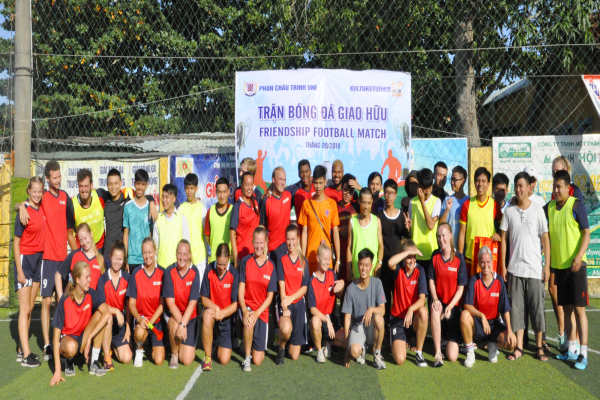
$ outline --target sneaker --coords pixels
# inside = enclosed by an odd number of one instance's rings
[[[490,342],[488,345],[488,360],[492,363],[497,363],[498,360],[498,356],[499,352],[496,343]]]
[[[571,361],[578,360],[578,354],[577,350],[573,353],[567,350],[568,351],[561,352],[563,353],[557,355],[556,358],[562,361]]]
[[[416,353],[415,356],[415,361],[417,366],[420,367],[424,368],[428,366],[425,360],[422,355],[423,354]]]
[[[20,362],[19,363],[23,361],[23,352],[21,351],[17,351],[17,353],[16,362]]]
[[[242,364],[242,368],[244,372],[251,372],[251,361],[252,357],[250,356],[246,356]]]
[[[49,345],[45,345],[43,351],[43,361],[46,362],[52,360],[53,356],[53,349],[51,344],[47,344]]]
[[[324,353],[324,354],[326,358],[330,359],[332,355],[332,351],[330,342],[328,341],[327,340],[323,349]]]
[[[94,361],[89,367],[89,373],[96,376],[100,377],[105,375],[107,371],[103,369],[98,360]]]
[[[169,368],[173,369],[177,369],[178,367],[178,354],[172,354],[171,357],[169,365]]]
[[[568,341],[566,340],[566,336],[564,333],[562,336],[559,334],[557,334],[558,349],[560,353],[562,353],[568,350]]]
[[[318,351],[316,361],[318,362],[316,363],[321,363],[321,364],[326,362],[326,357],[324,353],[325,349],[324,348],[320,348],[322,349]]]
[[[465,355],[468,354],[469,351],[466,345],[463,345],[459,350],[460,353]],[[477,345],[474,345],[473,350],[477,350]]]
[[[203,364],[203,371],[212,371],[212,362],[211,357],[205,357]]]
[[[574,366],[577,369],[581,370],[585,370],[588,364],[588,359],[581,354],[578,356],[577,361]]]
[[[474,350],[470,350],[467,352],[467,356],[466,359],[464,363],[464,366],[468,368],[472,368],[475,363],[475,355]]]
[[[443,359],[444,357],[442,352],[437,352],[435,356],[434,367],[434,368],[438,368],[444,366]]]
[[[108,358],[104,360],[103,365],[103,369],[108,372],[115,371],[114,366],[111,358]]]
[[[375,368],[379,370],[382,369],[386,369],[386,365],[384,361],[383,360],[383,356],[380,354],[378,354],[374,356],[374,359],[373,364]]]
[[[142,367],[143,365],[143,359],[144,351],[140,349],[139,349],[137,350],[136,350],[134,362],[134,367]]]
[[[361,354],[358,358],[357,356],[356,362],[361,365],[363,365],[365,364],[365,360],[366,352],[365,354],[365,349],[364,347]]]
[[[74,361],[71,357],[71,359],[65,359],[65,375],[68,376],[75,376],[76,372],[75,371],[75,366]]]
[[[35,367],[39,367],[42,363],[37,359],[35,358],[33,353],[29,353],[31,354],[26,357],[22,358],[21,366],[26,367],[31,367],[31,368]]]
[[[277,352],[276,365],[283,365],[285,361],[285,348],[279,347]]]

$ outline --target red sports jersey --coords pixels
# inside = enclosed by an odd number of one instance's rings
[[[215,261],[206,268],[205,276],[202,282],[201,296],[209,299],[222,310],[238,300],[239,279],[237,270],[230,264],[222,278],[219,278]]]
[[[510,311],[511,309],[503,280],[499,275],[494,272],[494,279],[489,287],[486,287],[482,279],[481,272],[473,276],[470,281],[465,304],[472,305],[479,311],[485,315],[487,320],[494,320],[500,315]]]
[[[328,186],[324,191],[326,196],[333,199],[337,202],[341,201],[343,197],[343,194],[341,189],[339,190],[337,189],[333,186]]]
[[[423,294],[427,295],[427,287],[425,274],[421,266],[417,265],[410,276],[407,276],[404,267],[399,264],[393,273],[394,281],[393,306],[392,304],[391,315],[400,318],[404,318],[409,307],[418,301],[419,294]]]
[[[67,229],[74,229],[71,219],[67,219],[68,213],[73,213],[73,206],[71,198],[64,191],[60,190],[58,196],[54,196],[50,191],[45,191],[43,195],[41,206],[45,213],[47,226],[46,233],[46,238],[43,258],[46,260],[59,261],[63,261],[67,256]]]
[[[310,191],[306,191],[305,189],[300,186],[298,186],[296,190],[292,193],[293,197],[294,208],[297,219],[298,218],[303,205],[305,200],[313,197],[315,193],[314,185],[311,183]]]
[[[15,224],[14,235],[21,238],[19,249],[22,255],[30,255],[45,251],[45,246],[46,231],[47,227],[45,214],[41,206],[37,209],[26,204],[26,208],[29,215],[29,221],[26,226],[22,225],[19,213],[17,213]]]
[[[277,273],[278,281],[285,282],[285,290],[287,297],[295,293],[303,287],[308,285],[309,274],[308,261],[304,258],[304,268],[302,268],[299,257],[295,262],[292,262],[288,254],[286,254],[278,261],[277,268]],[[292,304],[295,304],[302,300],[302,297],[295,300]]]
[[[286,242],[286,229],[290,222],[292,200],[292,196],[290,192],[284,191],[281,197],[277,198],[274,194],[262,201],[260,215],[260,224],[266,227],[269,237],[268,250],[272,251],[276,249],[281,245]]]
[[[260,221],[258,212],[259,212],[258,202],[254,201],[254,208],[252,208],[240,199],[234,204],[231,215],[230,228],[236,231],[236,243],[238,255],[238,259],[242,259],[253,252],[253,247],[252,240],[254,231],[259,225]]]
[[[163,297],[165,298],[174,298],[176,306],[183,315],[190,301],[198,301],[200,290],[200,278],[198,269],[193,264],[183,276],[182,276],[178,270],[176,263],[168,267],[164,274]],[[190,320],[197,317],[197,307],[194,307],[191,315]]]
[[[162,295],[163,273],[163,269],[156,266],[154,272],[149,277],[146,273],[143,265],[136,268],[132,273],[127,291],[127,297],[136,299],[136,307],[139,314],[144,316],[149,319],[153,316],[159,306]],[[160,321],[159,317],[156,322]]]
[[[242,196],[242,188],[238,186],[234,192],[234,202],[237,202]],[[253,191],[255,198],[257,201],[261,201],[259,200],[262,199],[263,194],[260,191],[258,187],[255,187]]]
[[[307,295],[309,308],[316,308],[325,315],[329,315],[333,313],[336,302],[336,296],[333,290],[337,277],[334,271],[330,267],[325,274],[325,280],[322,282],[313,274],[310,278],[308,285],[308,293]]]
[[[240,270],[240,283],[245,283],[245,293],[244,298],[246,305],[252,310],[257,310],[265,302],[268,292],[275,292],[277,289],[277,279],[275,267],[271,261],[267,259],[264,264],[260,266],[257,264],[253,255],[249,255],[241,261]],[[259,318],[268,324],[269,312],[269,308],[267,307]]]
[[[60,330],[62,335],[67,335],[78,336],[82,335],[93,314],[105,301],[103,295],[99,292],[90,289],[85,295],[83,300],[79,305],[75,300],[64,294],[61,298],[56,308],[55,314],[52,322],[52,326]]]
[[[118,284],[115,286],[112,281],[109,272],[108,268],[100,278],[98,285],[98,291],[103,293],[107,305],[111,307],[116,308],[121,311],[125,311],[125,300],[127,289],[129,284],[130,276],[126,271],[120,270]]]
[[[95,290],[97,289],[99,280],[102,274],[98,261],[96,257],[88,258],[82,249],[77,249],[79,250],[72,251],[62,263],[58,269],[64,281],[67,279],[73,267],[77,262],[82,261],[86,262],[90,266],[91,274],[91,280],[90,287]],[[110,260],[104,259],[105,269],[106,271],[110,266]]]
[[[468,282],[466,267],[464,257],[459,253],[455,253],[454,261],[444,260],[438,249],[433,254],[429,270],[429,279],[435,280],[435,284],[438,300],[447,305],[452,299],[456,293],[458,286],[466,286]]]

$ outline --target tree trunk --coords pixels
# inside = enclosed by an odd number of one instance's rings
[[[468,147],[477,147],[481,145],[476,112],[476,96],[475,81],[473,63],[474,54],[473,50],[473,18],[467,13],[456,19],[454,34],[454,44],[456,49],[466,49],[457,51],[454,59],[456,94],[456,110],[457,116],[455,124],[457,133],[464,134],[468,137]]]

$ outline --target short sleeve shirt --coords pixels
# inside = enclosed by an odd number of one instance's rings
[[[239,278],[237,270],[230,264],[222,277],[219,277],[216,264],[214,260],[206,269],[205,277],[202,281],[201,296],[209,299],[214,303],[222,310],[238,300]]]
[[[198,269],[193,264],[189,267],[186,273],[182,276],[179,271],[176,264],[173,264],[165,270],[163,277],[163,298],[173,298],[176,306],[180,313],[184,313],[191,301],[198,301],[200,290],[200,278]],[[191,315],[190,320],[197,317],[197,307],[194,307]]]
[[[504,282],[501,276],[493,272],[494,278],[490,285],[486,286],[482,278],[482,273],[478,273],[470,278],[465,304],[474,306],[479,311],[485,315],[487,320],[494,320],[503,314],[511,310]]]
[[[101,292],[90,289],[85,295],[83,301],[79,303],[65,294],[61,298],[55,312],[52,322],[52,326],[60,330],[63,335],[81,336],[83,333],[92,316],[105,301]]]
[[[360,324],[364,315],[369,308],[378,306],[386,302],[386,299],[381,281],[377,278],[371,276],[369,286],[363,290],[358,287],[356,283],[359,280],[356,280],[349,285],[346,292],[341,312],[345,314],[350,314],[352,318],[352,326]]]
[[[252,254],[241,260],[239,282],[245,284],[245,294],[244,298],[246,306],[254,311],[258,310],[265,301],[268,292],[277,292],[277,279],[276,270],[272,262],[267,258],[265,262],[259,266]],[[259,318],[268,324],[269,312],[268,306]]]
[[[334,310],[336,301],[335,302],[336,296],[334,290],[335,282],[337,281],[337,277],[334,271],[330,267],[325,274],[325,279],[321,282],[314,273],[310,278],[308,283],[307,298],[309,308],[315,308],[323,314],[328,315],[332,314]]]
[[[139,314],[149,318],[153,316],[161,302],[164,270],[156,266],[154,272],[149,277],[145,272],[143,264],[134,270],[131,276],[129,285],[127,291],[127,297],[136,299],[136,307]],[[159,318],[157,322],[161,319]]]
[[[312,264],[317,263],[317,249],[323,239],[331,248],[333,239],[331,233],[332,227],[340,225],[336,202],[332,199],[326,197],[323,201],[319,202],[312,200],[305,201],[302,207],[298,220],[299,225],[307,226],[308,230],[307,250],[306,251],[308,262]],[[319,223],[316,215],[318,215],[323,227]],[[311,202],[314,207],[315,212],[311,206]],[[327,234],[323,231],[323,228],[326,230]]]
[[[141,250],[143,238],[150,236],[150,225],[151,221],[149,217],[149,203],[147,200],[145,205],[140,207],[134,200],[125,204],[123,214],[123,227],[129,229],[128,238],[128,263],[131,265],[138,265],[143,263],[142,250]]]

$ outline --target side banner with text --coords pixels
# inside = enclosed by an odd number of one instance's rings
[[[552,160],[556,157],[562,155],[568,159],[572,167],[571,179],[582,191],[590,225],[591,235],[590,245],[587,252],[588,262],[588,277],[600,278],[600,204],[599,200],[600,192],[600,134],[589,134],[585,135],[555,136],[537,136],[493,138],[493,165],[494,173],[502,172],[508,175],[511,183],[507,199],[514,194],[512,181],[515,175],[528,165],[533,165],[540,175],[535,191],[544,198],[547,203],[551,200],[553,184],[552,173]]]
[[[236,72],[235,122],[236,126],[236,156],[238,161],[247,157],[255,159],[257,164],[255,184],[265,190],[271,179],[273,169],[282,165],[287,172],[287,184],[297,181],[297,164],[302,159],[308,159],[313,167],[327,161],[332,162],[337,159],[343,161],[345,172],[354,174],[362,185],[366,185],[368,176],[373,171],[389,170],[388,175],[400,182],[407,175],[411,133],[411,76],[406,73],[375,70],[363,71],[313,69],[288,70]]]

